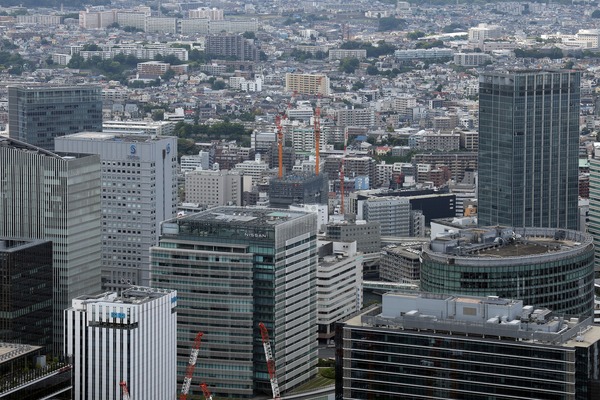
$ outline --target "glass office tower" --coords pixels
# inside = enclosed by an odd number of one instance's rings
[[[49,150],[54,150],[54,138],[62,135],[84,131],[102,131],[102,102],[100,86],[59,86],[38,85],[34,86],[8,86],[9,110],[9,137]]]
[[[580,98],[580,73],[575,71],[513,71],[485,73],[479,77],[479,156],[478,221],[480,226],[549,227],[577,229],[579,120]]]
[[[151,275],[152,287],[178,290],[178,377],[184,376],[194,338],[199,331],[203,332],[202,342],[192,382],[205,382],[217,397],[250,398],[271,391],[264,350],[258,325],[262,321],[269,331],[280,390],[284,393],[310,380],[316,374],[317,354],[317,249],[316,245],[317,223],[316,214],[285,210],[232,207],[216,207],[200,213],[183,216],[162,223],[159,246],[151,248]],[[202,393],[196,384],[190,390],[193,395]]]

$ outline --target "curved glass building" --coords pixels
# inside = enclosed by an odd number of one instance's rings
[[[421,289],[425,292],[479,296],[498,296],[502,298],[522,299],[525,303],[538,307],[546,307],[559,314],[592,316],[594,307],[594,246],[590,235],[577,231],[546,228],[483,228],[460,230],[434,239],[428,248],[423,249],[421,269]]]

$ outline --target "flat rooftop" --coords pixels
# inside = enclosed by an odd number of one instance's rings
[[[0,364],[23,356],[24,355],[35,352],[43,348],[38,346],[18,344],[0,343]]]
[[[91,140],[98,141],[132,142],[154,142],[164,140],[167,136],[157,136],[146,134],[140,131],[133,133],[114,131],[113,132],[107,131],[101,132],[81,132],[62,136],[62,138],[69,139]]]
[[[131,304],[140,304],[145,303],[172,293],[173,290],[152,288],[146,287],[134,286],[124,290],[119,294],[112,292],[107,292],[96,295],[84,295],[73,299],[73,302],[85,303],[96,302]]]
[[[292,211],[280,209],[271,209],[236,207],[230,207],[225,206],[214,208],[194,214],[187,215],[183,217],[170,220],[167,222],[181,222],[196,221],[206,223],[235,223],[236,225],[259,226],[264,228],[270,226],[278,225],[304,216],[305,212]]]

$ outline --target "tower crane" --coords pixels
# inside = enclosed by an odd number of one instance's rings
[[[129,394],[129,390],[128,389],[127,384],[125,381],[121,381],[120,384],[122,391],[122,400],[130,400],[131,398]]]
[[[210,392],[206,384],[204,383],[202,383],[199,385],[203,392],[205,399],[206,400],[213,400],[212,394]]]
[[[195,338],[191,353],[189,358],[188,365],[186,369],[186,374],[182,386],[180,395],[179,400],[186,400],[190,387],[192,378],[200,347],[201,341],[203,333],[199,331]]]
[[[273,400],[280,400],[280,393],[277,379],[276,375],[275,364],[271,349],[270,341],[267,328],[261,321],[259,324],[265,355],[272,391],[273,396]]]

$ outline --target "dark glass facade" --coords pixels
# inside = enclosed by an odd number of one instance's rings
[[[553,227],[577,229],[579,120],[580,100],[580,73],[575,71],[524,71],[508,73],[485,73],[480,76],[479,91],[478,223],[482,226]]]
[[[593,312],[594,256],[594,249],[591,236],[575,231],[569,231],[570,238],[579,244],[570,249],[563,248],[542,254],[505,257],[477,255],[460,256],[435,252],[429,248],[423,250],[420,275],[421,279],[421,289],[426,292],[434,293],[479,296],[495,295],[503,298],[522,299],[526,304],[548,308],[559,314],[591,316]],[[543,229],[528,229],[529,234],[544,237]]]
[[[0,342],[16,343],[43,346],[47,352],[51,352],[52,339],[52,243],[48,241],[34,241],[7,239],[0,239]]]
[[[178,377],[185,374],[193,339],[200,329],[204,334],[193,381],[203,380],[216,395],[231,398],[250,398],[263,393],[270,393],[271,389],[263,345],[258,327],[259,322],[263,322],[269,331],[281,391],[284,392],[307,381],[315,375],[317,360],[317,297],[316,274],[317,261],[316,232],[316,217],[312,214],[278,210],[229,207],[217,207],[204,212],[164,222],[158,247],[151,248],[152,287],[178,290]],[[192,394],[202,393],[197,386],[190,389]]]
[[[540,399],[551,400],[591,400],[596,398],[598,362],[597,343],[578,347],[540,344],[536,342],[522,342],[511,339],[504,340],[427,331],[414,331],[363,326],[353,324],[339,324],[336,328],[336,399],[400,399],[404,400],[421,399],[518,400]]]
[[[9,104],[9,137],[49,150],[54,150],[54,137],[85,131],[97,132],[102,131],[102,110],[101,87],[97,86],[66,86],[62,87],[44,86],[21,87],[12,85],[8,88]]]

